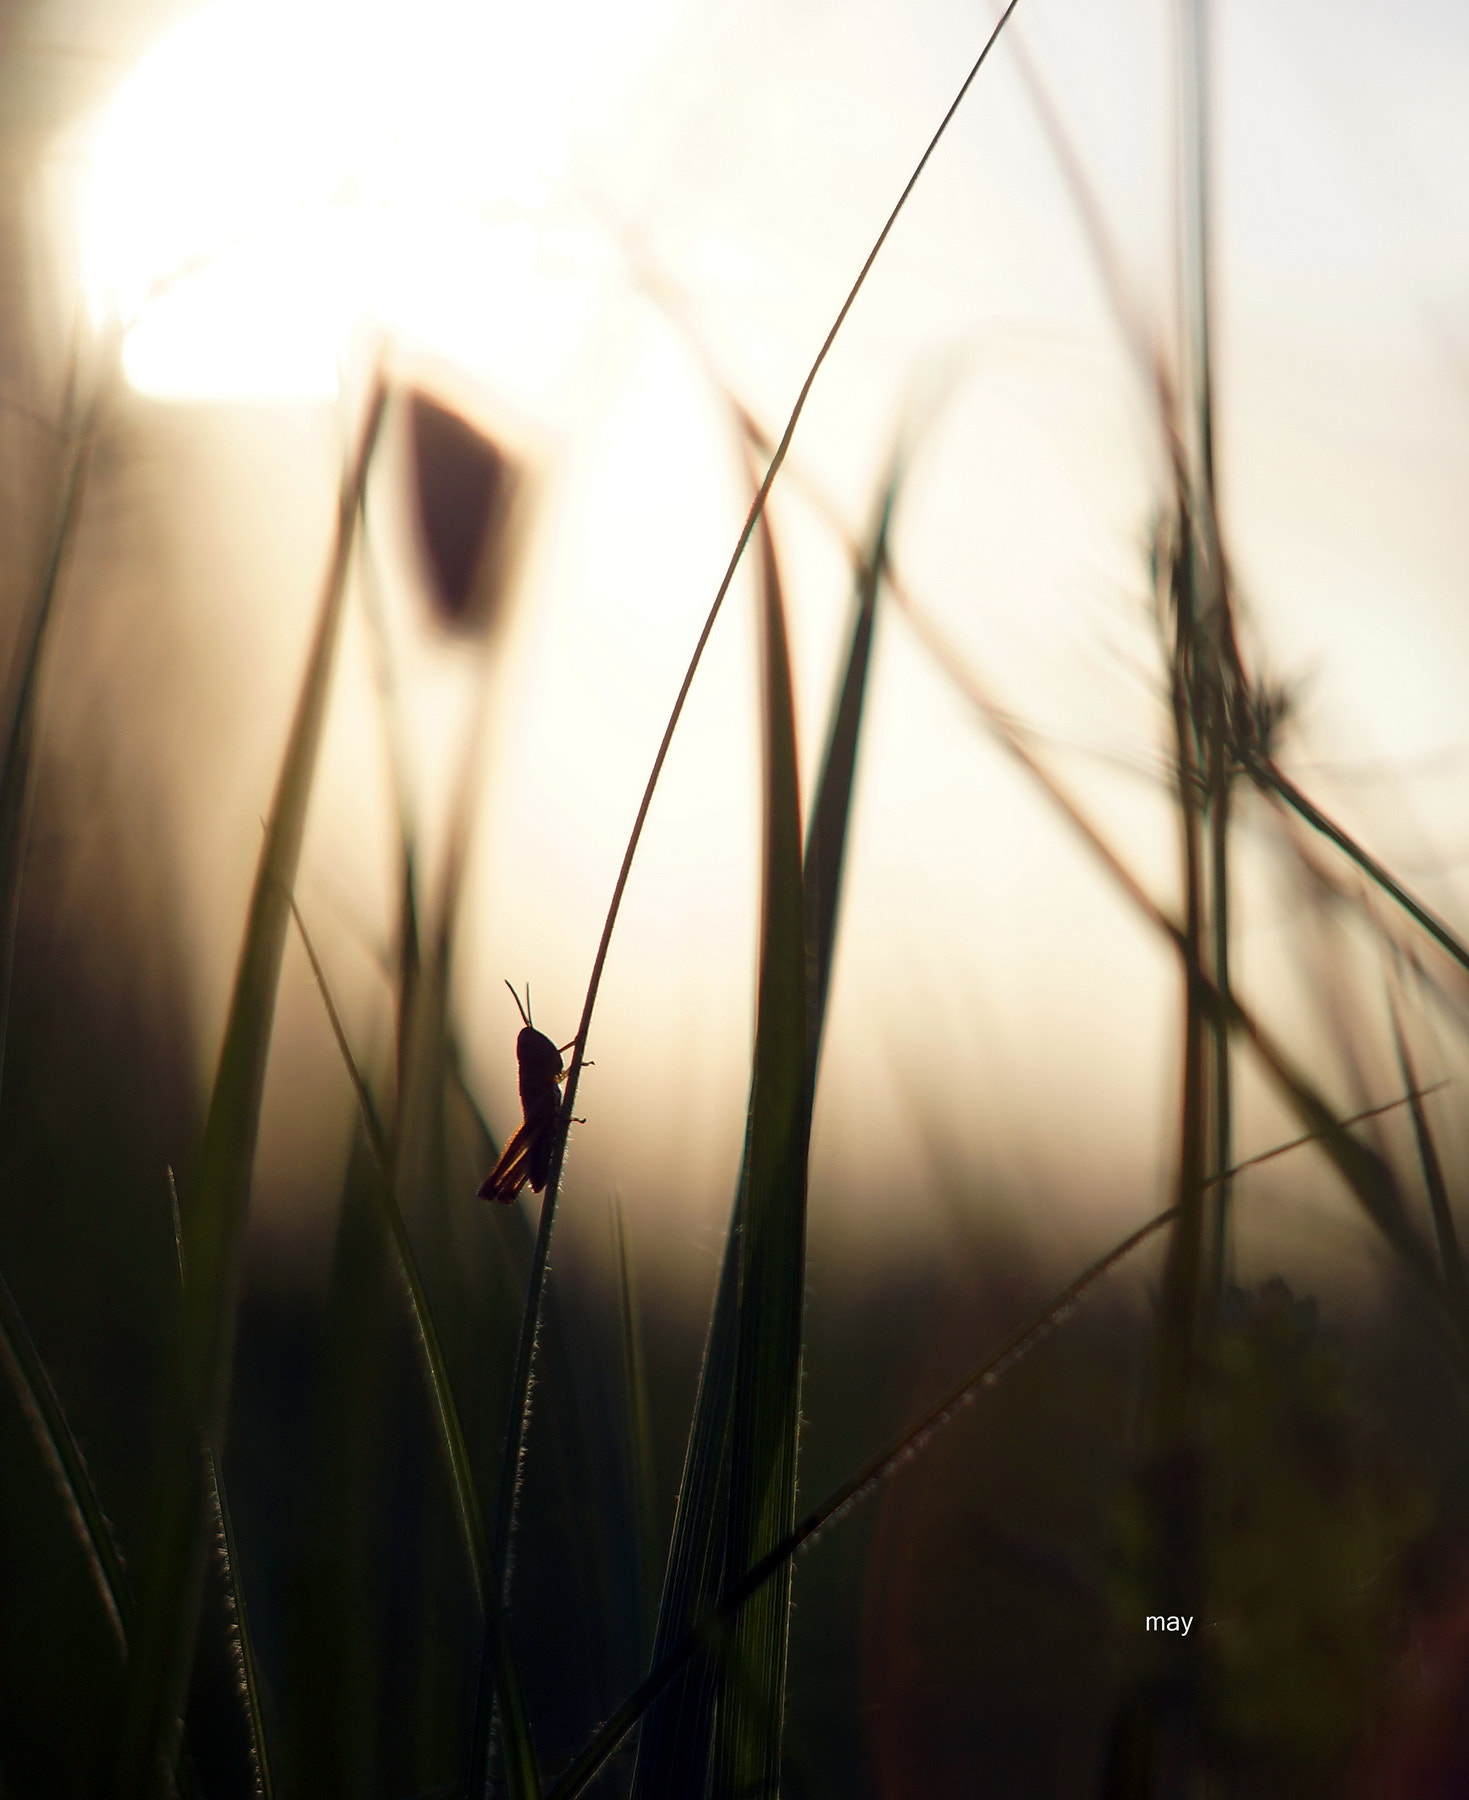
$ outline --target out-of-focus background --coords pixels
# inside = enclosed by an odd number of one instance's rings
[[[397,393],[369,492],[369,550],[346,625],[297,894],[362,1060],[391,1071],[400,806],[412,815],[428,905],[461,790],[475,820],[454,940],[453,1012],[467,1086],[500,1136],[516,1122],[513,980],[557,1042],[571,1035],[617,865],[664,719],[749,500],[726,391],[774,438],[849,283],[994,18],[984,5],[630,3],[622,7],[15,3],[0,26],[0,627],[17,687],[62,491],[68,394],[104,382],[95,451],[44,651],[0,1104],[0,1259],[126,1543],[141,1520],[174,1271],[168,1170],[188,1168],[213,1070],[249,885],[334,523],[338,475],[367,371],[381,355]],[[1077,159],[1151,342],[1177,346],[1178,86],[1175,9],[1138,0],[1024,0],[895,229],[820,378],[770,508],[790,614],[803,774],[818,767],[861,535],[897,440],[912,445],[891,540],[899,577],[1161,899],[1176,898],[1178,851],[1148,544],[1167,473],[1154,410],[1063,172]],[[1465,923],[1469,505],[1469,16],[1446,0],[1210,5],[1214,367],[1221,519],[1249,657],[1292,697],[1281,760],[1296,780],[1453,926]],[[896,609],[881,612],[814,1130],[803,1487],[813,1500],[1071,1271],[1173,1196],[1181,1006],[1173,958],[974,714]],[[543,1751],[564,1758],[640,1671],[626,1469],[604,1370],[615,1338],[607,1199],[619,1195],[638,1278],[654,1410],[651,1542],[667,1534],[710,1296],[741,1152],[753,1018],[759,807],[753,590],[735,583],[653,805],[595,1017],[552,1273],[562,1318],[532,1449],[518,1615]],[[801,1566],[792,1647],[789,1795],[1090,1792],[1126,1617],[1127,1492],[1156,1268],[1143,1261]],[[1240,1180],[1236,1207],[1242,1409],[1233,1480],[1327,1456],[1331,1478],[1281,1492],[1279,1530],[1261,1526],[1259,1584],[1288,1589],[1316,1508],[1360,1523],[1282,1628],[1346,1645],[1338,1659],[1244,1654],[1239,1723],[1262,1793],[1396,1792],[1443,1709],[1393,1697],[1409,1644],[1463,1682],[1465,1409],[1432,1334],[1324,1161],[1303,1149]],[[284,1736],[312,1736],[290,1591],[316,1555],[310,1481],[356,1108],[300,941],[288,947],[255,1180],[230,1458],[240,1541]],[[1242,801],[1234,978],[1346,1115],[1399,1095],[1378,947],[1352,903],[1305,876],[1279,812]],[[0,1779],[14,1795],[87,1791],[103,1751],[104,1635],[22,1415],[4,1401]],[[459,629],[437,612],[418,496],[434,474],[407,393],[466,419],[520,475],[492,617]],[[452,1779],[422,1747],[442,1691],[413,1649],[409,1534],[383,1528],[381,1664],[365,1692],[360,1793],[407,1795]],[[1452,1193],[1467,1175],[1462,1034],[1429,1009],[1415,1042]],[[194,1734],[206,1793],[247,1789],[224,1638],[202,1654]],[[1238,1099],[1238,1158],[1296,1135],[1292,1119],[1246,1066]],[[512,1305],[524,1258],[520,1229],[482,1208],[472,1223]],[[475,1402],[489,1443],[503,1369]],[[1371,1128],[1411,1160],[1406,1116]]]

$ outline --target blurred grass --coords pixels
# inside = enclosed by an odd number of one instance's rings
[[[177,1756],[180,1723],[203,1587],[206,1548],[204,1460],[219,1453],[224,1434],[234,1342],[239,1250],[246,1214],[279,974],[289,922],[290,897],[304,829],[361,501],[386,403],[386,389],[375,379],[356,446],[343,476],[335,543],[260,859],[213,1093],[183,1219],[187,1278],[181,1311],[174,1439],[163,1451],[137,1634],[128,1660],[114,1792],[117,1800],[145,1800],[160,1790]]]
[[[1450,1184],[1399,1015],[1390,1021],[1434,1242],[1414,1222],[1407,1177],[1329,1101],[1327,1077],[1291,1057],[1231,984],[1233,789],[1243,775],[1312,824],[1460,965],[1469,966],[1457,936],[1279,772],[1277,695],[1247,673],[1236,641],[1214,493],[1202,49],[1194,42],[1186,348],[1178,381],[1144,327],[1082,169],[1050,121],[1124,332],[1153,386],[1172,484],[1159,557],[1184,917],[1170,918],[922,611],[896,571],[890,540],[907,454],[893,457],[854,568],[854,615],[804,839],[784,592],[767,503],[814,379],[910,191],[987,55],[992,35],[877,239],[775,443],[678,697],[635,822],[586,991],[538,1230],[515,1208],[483,1215],[468,1196],[495,1144],[459,1063],[452,950],[482,745],[471,728],[433,908],[427,905],[386,637],[375,635],[399,831],[392,1075],[354,1053],[300,912],[297,920],[361,1118],[343,1182],[330,1287],[273,1399],[283,1414],[311,1389],[300,1467],[275,1476],[299,1510],[285,1555],[262,1524],[277,1414],[229,1474],[256,1526],[237,1539],[225,1490],[223,1442],[241,1285],[241,1241],[277,986],[333,651],[384,395],[379,387],[343,488],[334,558],[266,836],[202,1149],[182,1207],[182,1371],[156,1454],[164,1471],[151,1523],[132,1505],[136,1569],[118,1551],[98,1484],[14,1295],[0,1282],[0,1336],[30,1447],[4,1474],[3,1506],[90,1583],[85,1627],[62,1604],[48,1650],[131,1625],[130,1578],[144,1576],[114,1793],[143,1799],[177,1762],[184,1789],[349,1796],[487,1792],[568,1797],[593,1782],[649,1800],[785,1793],[931,1793],[979,1766],[1015,1791],[1070,1795],[1090,1788],[1112,1714],[1107,1793],[1172,1794],[1205,1775],[1222,1794],[1323,1796],[1339,1788],[1398,1619],[1397,1572],[1439,1504],[1429,1479],[1370,1430],[1343,1355],[1288,1289],[1232,1285],[1234,1178],[1275,1151],[1235,1163],[1231,1056],[1241,1040],[1375,1227],[1403,1281],[1459,1334],[1449,1357],[1469,1357],[1469,1315]],[[831,1388],[808,1393],[808,1438],[848,1407],[856,1417],[820,1454],[855,1470],[797,1524],[803,1371],[809,1359],[805,1250],[809,1137],[881,591],[1180,962],[1184,1030],[1175,1203],[1042,1307],[957,1385],[930,1377],[935,1348],[1021,1310],[983,1284],[1036,1285],[994,1242],[957,1268],[919,1267],[911,1291],[831,1323]],[[550,1285],[550,1250],[565,1149],[601,974],[648,805],[712,624],[748,543],[758,548],[764,824],[755,1042],[744,1158],[692,1412],[656,1392],[655,1369],[694,1357],[694,1340],[637,1291],[620,1208],[601,1315]],[[984,1433],[949,1433],[924,1487],[896,1478],[979,1387],[991,1387],[1119,1259],[1171,1224],[1147,1380],[1139,1380],[1140,1326],[1122,1307],[1062,1366],[1040,1357],[1002,1391]],[[0,776],[0,902],[18,916],[41,648],[84,485],[87,432],[75,439]],[[95,1770],[79,1774],[0,1701],[7,1791],[92,1792]],[[793,1558],[864,1498],[883,1497],[865,1562],[815,1558],[792,1640]],[[1209,1615],[1210,1636],[1150,1663],[1126,1635],[1155,1604]],[[870,1455],[878,1418],[854,1401],[899,1394],[905,1382],[945,1396]],[[657,1482],[685,1449],[655,1626]],[[1107,1619],[1102,1517],[1120,1507],[1120,1612]],[[924,1693],[903,1661],[915,1644],[955,1675],[942,1697]],[[650,1672],[600,1731],[607,1691],[622,1691],[630,1643]],[[107,1721],[90,1717],[80,1762],[108,1753]],[[611,1345],[615,1372],[598,1390],[585,1371]],[[246,1357],[238,1377],[247,1416],[258,1368]],[[22,1588],[19,1617],[40,1618],[35,1586]],[[640,1726],[636,1767],[613,1759]],[[207,1566],[216,1512],[223,1562]],[[79,1668],[108,1668],[92,1640]]]

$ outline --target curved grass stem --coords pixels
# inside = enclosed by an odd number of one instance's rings
[[[733,579],[765,507],[815,383],[831,349],[908,200],[1019,2],[1011,0],[990,32],[879,231],[809,369],[743,525],[699,635],[675,700],[632,826],[596,950],[567,1075],[560,1124],[553,1147],[531,1267],[511,1391],[491,1541],[491,1578],[503,1593],[530,1410],[531,1385],[548,1259],[569,1128],[574,1112],[590,1027],[617,918],[651,803],[693,680]],[[470,1759],[468,1792],[477,1800],[483,1794],[488,1770],[493,1692],[487,1643],[483,1648]]]

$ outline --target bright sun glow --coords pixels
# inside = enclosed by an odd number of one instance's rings
[[[554,344],[566,345],[590,247],[561,232],[550,249],[530,228],[566,181],[578,120],[608,59],[649,41],[647,22],[619,9],[615,43],[604,11],[582,0],[531,8],[424,0],[410,9],[374,0],[213,0],[157,44],[112,100],[95,137],[83,206],[82,261],[93,315],[124,328],[124,370],[136,389],[169,398],[287,398],[331,395],[355,331],[370,323],[472,366],[513,326],[521,386],[542,378]]]

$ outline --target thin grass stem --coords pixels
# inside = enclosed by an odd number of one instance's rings
[[[47,1372],[8,1284],[0,1275],[0,1356],[6,1364],[17,1398],[49,1470],[87,1562],[88,1569],[117,1646],[126,1655],[134,1608],[122,1560],[84,1459]]]

